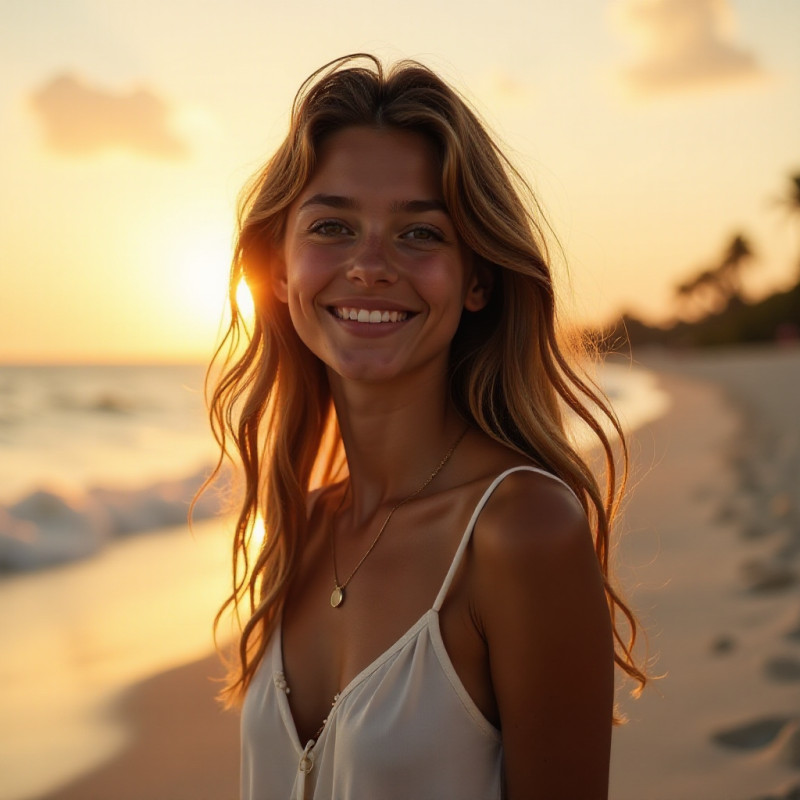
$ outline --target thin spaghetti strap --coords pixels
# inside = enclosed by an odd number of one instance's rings
[[[560,483],[569,489],[571,493],[577,497],[572,489],[559,477],[540,468],[528,465],[521,465],[504,471],[494,479],[478,502],[468,523],[445,579],[433,606],[433,610],[438,612],[443,604],[455,575],[462,560],[472,534],[477,519],[496,488],[509,474],[520,471],[529,471],[539,473]]]

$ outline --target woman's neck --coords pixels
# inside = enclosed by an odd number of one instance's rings
[[[379,505],[396,503],[416,491],[431,474],[465,428],[449,399],[445,380],[438,380],[397,386],[366,384],[346,384],[333,378],[332,392],[348,463],[354,520],[362,520],[371,516]]]

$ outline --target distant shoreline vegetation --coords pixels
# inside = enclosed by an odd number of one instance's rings
[[[744,286],[743,275],[758,259],[746,236],[740,232],[733,236],[716,263],[702,268],[692,276],[675,287],[674,299],[678,320],[664,326],[650,325],[627,313],[609,325],[587,330],[587,334],[602,350],[612,351],[640,345],[658,345],[677,348],[684,348],[771,342],[800,342],[800,269],[797,282],[791,289],[776,292],[759,301],[749,301]],[[789,176],[789,188],[784,195],[774,200],[775,205],[783,208],[793,220],[800,221],[800,172]]]
[[[652,326],[632,316],[626,314],[608,326],[588,331],[589,336],[604,350],[619,350],[627,346],[658,345],[677,348],[684,348],[771,342],[800,342],[800,281],[788,291],[775,293],[758,302],[750,303],[737,296],[730,299],[723,310],[710,313],[698,320],[690,322],[678,321],[667,327]]]

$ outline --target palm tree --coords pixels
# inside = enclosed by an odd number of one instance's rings
[[[741,272],[746,264],[753,256],[752,248],[743,234],[737,233],[732,237],[719,262],[715,267],[702,269],[696,276],[678,285],[675,290],[678,301],[691,312],[694,306],[692,316],[700,312],[703,316],[723,310],[734,300],[741,300],[742,294]]]
[[[695,276],[678,285],[675,290],[677,299],[691,318],[702,317],[719,310],[725,301],[721,296],[721,288],[713,269],[703,269]]]
[[[785,195],[778,199],[779,204],[785,208],[791,216],[800,221],[800,171],[789,176],[789,188]],[[800,281],[800,265],[799,263],[798,278]]]
[[[790,188],[786,195],[782,199],[783,204],[788,208],[791,213],[796,214],[800,214],[800,172],[789,176]]]
[[[722,289],[728,300],[735,299],[741,299],[742,291],[741,273],[744,266],[753,256],[753,252],[748,242],[741,233],[737,233],[731,240],[715,273]]]

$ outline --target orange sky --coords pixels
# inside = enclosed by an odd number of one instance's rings
[[[670,318],[675,284],[718,257],[732,234],[742,230],[758,255],[745,279],[753,296],[789,282],[800,258],[800,229],[774,201],[788,190],[788,175],[800,170],[800,4],[783,0],[579,0],[565,5],[539,0],[436,4],[414,0],[376,5],[362,0],[344,0],[334,7],[315,0],[296,6],[258,0],[113,4],[98,0],[4,3],[0,50],[0,123],[3,131],[0,232],[3,312],[0,316],[0,361],[205,360],[213,345],[222,308],[236,192],[283,135],[292,94],[308,72],[335,56],[365,48],[389,59],[414,56],[435,68],[470,97],[532,181],[567,254],[571,283],[568,304],[581,321],[601,321],[626,308],[656,321]]]

